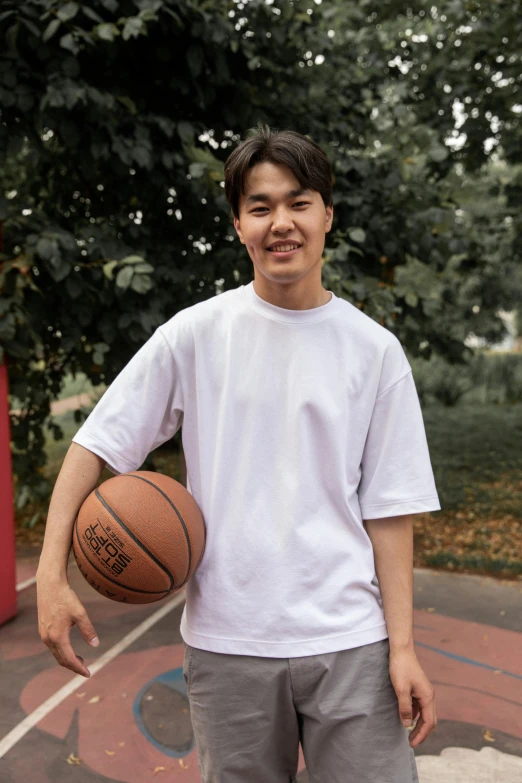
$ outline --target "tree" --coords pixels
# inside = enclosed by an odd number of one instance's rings
[[[519,3],[504,4],[505,20],[499,20],[497,4],[444,2],[448,14],[434,13],[426,2],[407,9],[397,2],[284,0],[280,2],[215,0],[92,0],[88,3],[44,0],[4,0],[0,17],[2,31],[0,90],[3,191],[0,200],[5,239],[0,275],[0,340],[7,355],[11,394],[22,402],[22,414],[12,417],[13,455],[18,504],[48,496],[50,487],[41,474],[45,461],[43,426],[60,438],[61,430],[49,413],[66,373],[84,371],[94,384],[111,381],[155,328],[179,310],[252,278],[252,265],[235,237],[222,187],[224,160],[247,129],[260,122],[309,134],[327,151],[335,172],[335,223],[325,252],[324,283],[396,333],[413,355],[436,353],[461,362],[469,353],[464,341],[470,330],[491,340],[502,337],[504,328],[495,311],[512,305],[518,292],[506,273],[516,268],[520,222],[514,206],[520,191],[520,128],[514,111],[518,62],[514,43],[503,44],[506,23],[519,30]],[[508,172],[484,172],[483,140],[491,131],[481,111],[466,118],[467,139],[459,150],[444,143],[453,132],[452,92],[466,102],[467,92],[499,115],[497,156],[506,160]],[[508,53],[510,85],[492,95],[473,64],[501,49]],[[456,35],[462,25],[472,27],[455,60]]]

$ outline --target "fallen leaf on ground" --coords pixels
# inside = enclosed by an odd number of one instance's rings
[[[493,735],[490,731],[486,729],[483,732],[484,739],[489,742],[494,742],[496,741],[494,736]]]
[[[86,692],[81,692],[83,693],[76,693],[76,697],[79,698],[83,698],[86,694]]]
[[[72,751],[66,760],[68,764],[73,765],[77,765],[81,764],[81,760],[80,758],[75,756],[73,752],[72,754]]]
[[[123,742],[119,742],[118,745],[121,747],[123,747],[125,744],[124,740]]]
[[[185,765],[183,761],[183,759],[179,759],[179,764],[181,767],[181,768],[185,770],[189,769],[189,766],[191,765]]]
[[[98,703],[101,699],[102,698],[100,695],[96,695],[89,699],[88,702],[89,704],[96,703]]]
[[[501,616],[503,616],[507,613],[506,612],[505,610],[501,610],[500,613]]]
[[[166,771],[166,768],[162,766],[157,766],[154,770],[154,772],[155,776],[158,772],[162,771]]]
[[[435,612],[436,610],[435,608],[431,607],[426,610],[429,612]]]
[[[494,671],[494,674],[502,674],[503,672],[503,670],[498,669]]]
[[[107,755],[111,756],[115,755],[115,751],[111,751],[106,749],[105,752]]]

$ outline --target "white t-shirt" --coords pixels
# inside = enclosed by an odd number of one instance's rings
[[[423,420],[410,366],[397,337],[334,293],[326,304],[309,310],[289,310],[270,304],[257,295],[252,282],[181,310],[156,330],[115,379],[72,440],[103,458],[114,474],[138,470],[148,454],[181,429],[187,471],[187,487],[201,509],[206,525],[206,547],[203,559],[186,586],[186,602],[179,631],[187,644],[208,651],[271,657],[292,657],[331,652],[376,642],[388,637],[371,542],[361,520],[437,510],[440,506],[432,472]]]

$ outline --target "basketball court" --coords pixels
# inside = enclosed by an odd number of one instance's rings
[[[38,636],[35,578],[37,556],[28,553],[17,562],[18,615],[0,628],[0,672],[2,709],[0,713],[0,780],[4,783],[81,783],[167,781],[200,782],[185,685],[182,673],[183,643],[178,631],[185,594],[148,605],[129,605],[101,598],[84,580],[72,560],[68,574],[100,637],[100,648],[90,648],[74,628],[72,639],[76,652],[84,657],[92,676],[88,680],[58,666]],[[477,780],[518,783],[522,777],[522,581],[507,583],[485,578],[415,570],[415,635],[418,657],[436,689],[439,726],[416,751],[421,783],[466,783]],[[303,758],[300,752],[298,783],[308,781]]]

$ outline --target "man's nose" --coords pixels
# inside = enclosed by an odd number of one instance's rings
[[[272,224],[272,230],[275,232],[281,232],[287,230],[291,230],[294,226],[293,218],[292,214],[285,209],[281,209],[276,211]]]

